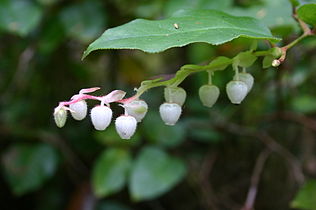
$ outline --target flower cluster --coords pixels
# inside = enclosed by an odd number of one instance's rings
[[[100,89],[96,87],[94,88],[82,89],[79,93],[71,97],[70,101],[60,102],[54,111],[54,119],[57,126],[61,128],[65,125],[67,118],[68,111],[75,120],[83,120],[87,115],[88,107],[86,101],[88,99],[100,101],[100,105],[93,107],[90,112],[91,122],[96,130],[105,130],[110,124],[112,119],[113,113],[109,103],[118,102],[124,109],[124,114],[118,117],[115,122],[116,131],[122,139],[130,139],[136,131],[137,123],[142,121],[148,110],[148,106],[146,102],[135,96],[129,98],[123,99],[126,93],[120,90],[115,90],[104,96],[95,96],[87,94]],[[168,99],[168,103],[164,103],[160,108],[161,117],[167,125],[174,125],[178,120],[181,114],[181,106],[177,103],[183,104],[186,96],[185,90],[181,89],[180,88],[181,94],[176,91],[171,91],[167,97]]]
[[[252,87],[254,83],[254,79],[252,75],[248,73],[244,72],[241,73],[237,72],[233,78],[233,80],[226,84],[226,92],[229,99],[233,104],[240,104],[245,98],[252,88]],[[218,87],[212,84],[211,80],[209,80],[209,84],[204,85],[200,87],[199,92],[199,96],[201,101],[204,106],[208,107],[212,107],[216,102],[219,96],[220,92]]]
[[[112,118],[113,113],[110,107],[110,103],[115,102],[120,102],[125,109],[125,113],[117,118],[115,122],[116,129],[121,138],[126,139],[130,139],[135,132],[138,121],[139,123],[145,115],[147,111],[147,105],[144,101],[138,100],[131,98],[127,100],[122,100],[125,95],[125,92],[120,90],[115,90],[108,94],[104,96],[95,96],[87,94],[100,89],[96,87],[97,88],[92,88],[84,89],[80,90],[79,94],[73,96],[70,101],[62,102],[61,101],[54,111],[54,116],[55,122],[58,127],[62,127],[65,125],[67,117],[67,112],[70,111],[72,117],[76,120],[82,120],[86,117],[88,108],[85,100],[89,99],[94,100],[100,101],[100,105],[98,105],[92,108],[90,113],[91,121],[93,125],[96,130],[104,130],[110,125]]]
[[[57,126],[62,127],[65,125],[68,111],[75,120],[82,120],[87,116],[88,108],[86,101],[88,99],[100,101],[100,105],[93,107],[90,112],[91,122],[96,130],[105,130],[110,125],[113,114],[110,104],[114,102],[119,103],[124,109],[124,114],[118,117],[115,122],[116,131],[122,139],[130,139],[136,131],[137,123],[141,122],[148,110],[148,106],[145,101],[139,99],[139,94],[129,98],[123,99],[126,93],[120,90],[115,90],[104,96],[95,96],[87,94],[101,89],[97,87],[92,88],[83,89],[77,94],[71,97],[70,101],[60,102],[54,111],[54,118]],[[164,94],[165,102],[159,106],[159,111],[160,115],[165,124],[171,126],[175,125],[181,116],[182,108],[186,98],[186,92],[183,88],[176,86],[167,86],[164,90]],[[226,86],[226,90],[228,97],[233,104],[240,104],[244,99],[253,86],[254,79],[250,74],[245,72],[239,73],[237,68],[235,76]],[[220,92],[218,87],[212,84],[211,79],[212,72],[210,72],[209,83],[200,87],[199,92],[200,99],[203,105],[207,107],[212,107],[216,102],[219,96]]]

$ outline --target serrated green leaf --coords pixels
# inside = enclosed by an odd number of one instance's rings
[[[173,16],[167,19],[153,21],[141,19],[137,19],[121,26],[106,30],[99,38],[92,43],[84,53],[83,58],[95,50],[102,49],[138,49],[146,52],[153,53],[160,52],[173,47],[181,47],[191,43],[200,42],[204,42],[215,45],[223,44],[239,37],[244,37],[254,39],[265,39],[273,41],[279,41],[279,39],[272,36],[268,28],[263,25],[257,20],[255,18],[247,17],[237,17],[229,15],[223,12],[212,10],[185,10],[177,13]]]
[[[134,164],[131,174],[129,185],[131,195],[134,200],[138,201],[143,200],[149,200],[161,195],[169,190],[183,178],[185,174],[186,170],[185,164],[179,159],[172,157],[167,154],[162,150],[158,148],[152,147],[145,147],[139,154]]]
[[[96,161],[95,166],[93,170],[92,181],[93,189],[96,195],[100,197],[104,197],[117,192],[121,190],[124,186],[126,182],[127,174],[129,170],[131,164],[131,160],[130,155],[128,151],[123,149],[117,149],[113,148],[107,150],[102,153],[100,157]]]
[[[316,180],[308,180],[304,185],[299,191],[292,202],[291,203],[291,207],[296,208],[310,210],[316,210]]]
[[[308,4],[302,5],[302,6],[298,8],[297,13],[298,17],[305,22],[311,25],[316,25],[316,3],[311,3],[313,4]]]
[[[12,190],[16,195],[22,195],[29,192],[39,189],[44,182],[53,175],[56,169],[57,165],[57,155],[54,149],[47,145],[43,144],[33,145],[19,144],[12,147],[6,152],[2,158],[4,169],[6,179],[7,179]]]
[[[0,0],[0,30],[2,30],[17,34],[21,36],[24,36],[31,32],[38,24],[40,20],[42,13],[41,8],[37,6],[37,5],[30,1],[12,0]]]

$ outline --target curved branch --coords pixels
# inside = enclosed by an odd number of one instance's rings
[[[256,162],[251,179],[251,183],[248,192],[246,200],[242,210],[250,210],[254,209],[254,204],[256,197],[258,189],[258,185],[260,180],[260,177],[264,167],[264,165],[271,152],[270,150],[266,149],[264,149],[259,155]]]

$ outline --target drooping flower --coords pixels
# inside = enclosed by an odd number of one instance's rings
[[[159,109],[160,115],[162,119],[165,123],[167,125],[175,125],[175,124],[178,120],[181,114],[182,110],[181,106],[179,104],[175,103],[164,103],[162,104],[161,104]]]
[[[82,101],[79,101],[75,103],[69,105],[69,107],[72,111],[71,114],[73,118],[77,120],[81,120],[85,118],[87,114],[87,104],[85,100],[80,100]]]
[[[91,109],[91,120],[93,125],[96,130],[105,130],[109,125],[111,121],[112,117],[112,111],[109,107],[105,106],[97,106]]]
[[[122,139],[130,139],[136,131],[137,123],[136,119],[132,116],[128,115],[122,115],[115,120],[115,124],[116,130],[119,135]]]
[[[219,96],[220,92],[218,87],[214,85],[204,85],[200,87],[199,92],[199,97],[203,105],[210,108],[211,107],[215,104]]]
[[[141,122],[142,120],[145,116],[148,110],[148,106],[146,102],[143,100],[134,100],[126,104],[124,104],[124,107],[128,115],[130,115],[134,117],[137,121],[137,122]]]
[[[241,81],[230,81],[226,86],[226,90],[229,100],[230,98],[231,103],[235,104],[239,104],[243,101],[246,96],[248,92],[248,88],[246,84],[247,83],[245,83]]]

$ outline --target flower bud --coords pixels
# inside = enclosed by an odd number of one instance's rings
[[[186,92],[183,88],[179,87],[166,87],[164,90],[164,95],[166,102],[171,103],[175,103],[180,105],[181,107],[184,103],[186,98]]]
[[[204,85],[200,87],[199,92],[199,96],[201,101],[204,106],[208,107],[212,107],[216,102],[219,96],[220,92],[218,87],[214,85]]]
[[[239,81],[240,81],[244,82],[247,86],[248,90],[247,92],[249,92],[252,88],[254,83],[254,79],[252,75],[248,73],[239,73],[238,75]],[[237,80],[237,76],[235,75],[233,79],[233,80]]]
[[[130,115],[136,119],[138,121],[136,122],[141,122],[144,117],[146,114],[148,110],[148,106],[146,102],[142,100],[133,100],[132,102],[125,104],[124,103],[124,107],[128,115]]]
[[[77,120],[81,120],[85,118],[87,113],[87,104],[84,100],[80,100],[82,101],[79,101],[73,104],[69,105],[69,108],[74,112],[71,112],[72,117]]]
[[[67,116],[67,110],[63,107],[58,107],[56,108],[55,109],[54,114],[54,118],[56,125],[60,128],[64,126],[66,122]]]
[[[276,67],[280,66],[281,63],[280,60],[276,59],[274,60],[273,60],[271,65],[274,67]]]
[[[122,139],[130,139],[136,131],[137,123],[136,119],[132,116],[128,115],[122,115],[116,119],[115,124],[116,130],[119,135]]]
[[[181,114],[182,110],[180,105],[176,103],[163,103],[160,107],[159,109],[160,115],[162,119],[165,123],[167,125],[175,125],[175,124],[178,120]]]
[[[247,94],[248,89],[247,84],[241,81],[233,81],[235,80],[231,81],[226,85],[226,90],[229,100],[230,98],[231,103],[236,104],[240,104],[242,100],[243,101]]]
[[[91,120],[93,125],[96,130],[105,130],[109,125],[111,121],[112,117],[112,111],[109,107],[105,106],[97,106],[91,109]]]

